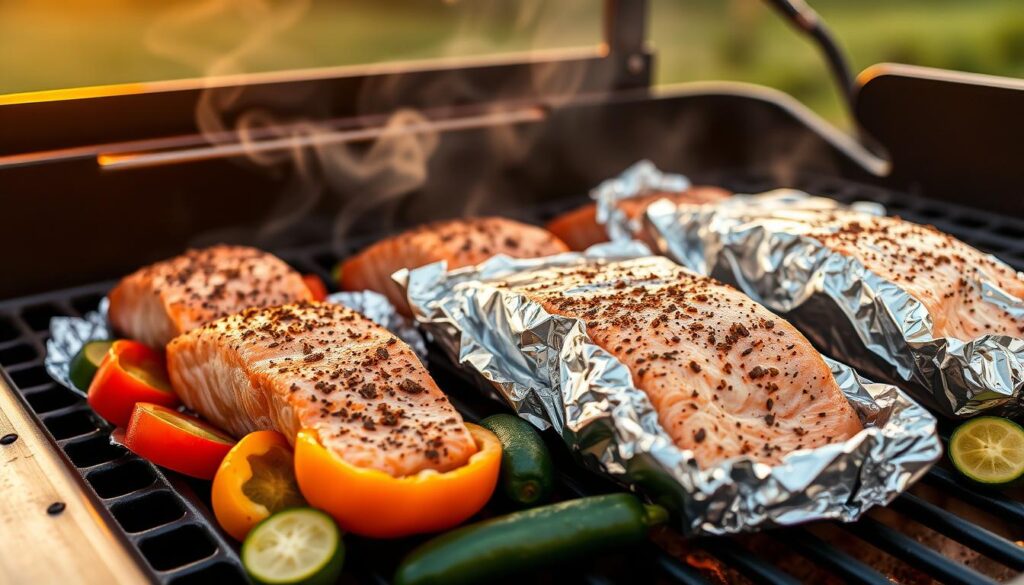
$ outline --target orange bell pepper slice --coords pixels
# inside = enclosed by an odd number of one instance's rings
[[[255,525],[272,514],[283,509],[305,505],[294,475],[294,465],[291,445],[283,435],[273,430],[250,432],[234,446],[221,463],[212,483],[211,501],[214,513],[221,527],[235,539],[242,541]]]
[[[313,300],[320,301],[326,300],[328,293],[326,286],[322,279],[317,274],[304,274],[302,278],[313,297]]]
[[[458,525],[480,510],[490,498],[496,486],[501,462],[501,444],[495,435],[482,427],[466,423],[478,449],[464,465],[448,472],[425,470],[413,476],[395,477],[378,470],[358,467],[348,463],[322,446],[314,429],[301,430],[295,442],[295,472],[301,491],[311,506],[321,509],[333,516],[344,531],[375,538],[392,538],[421,533],[441,531]]]
[[[180,403],[170,384],[163,354],[139,342],[128,340],[118,340],[113,343],[101,363],[88,389],[88,404],[103,418],[119,427],[125,427],[131,418],[136,402],[146,402],[173,408]]]

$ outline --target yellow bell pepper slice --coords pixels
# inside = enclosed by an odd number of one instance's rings
[[[266,430],[251,433],[242,438],[230,451],[221,463],[213,480],[211,495],[211,501],[214,513],[221,527],[240,542],[255,525],[272,514],[286,508],[301,506],[305,503],[295,479],[292,449],[286,438],[276,431]]]

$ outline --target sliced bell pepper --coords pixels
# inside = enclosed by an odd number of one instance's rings
[[[477,425],[466,424],[479,450],[462,467],[446,472],[426,470],[412,476],[394,477],[382,471],[358,467],[348,463],[322,446],[314,429],[301,430],[295,443],[295,470],[300,489],[310,505],[331,514],[345,531],[376,538],[391,538],[448,529],[464,521],[480,510],[490,498],[496,486],[501,462],[501,444],[493,433]]]
[[[141,402],[136,405],[129,423],[125,439],[125,446],[131,451],[157,465],[200,479],[213,479],[221,462],[235,444],[235,440],[214,427],[198,419],[160,405]]]
[[[172,407],[179,403],[168,378],[164,357],[161,353],[139,342],[128,340],[117,340],[110,346],[89,386],[88,393],[88,402],[95,412],[111,423],[122,427],[128,424],[136,402],[147,402]]]
[[[310,291],[315,301],[323,301],[328,297],[328,292],[325,284],[321,278],[315,274],[305,274],[302,277],[307,287]]]
[[[280,510],[306,505],[295,479],[292,449],[286,438],[276,431],[265,430],[251,433],[242,438],[230,451],[221,463],[213,480],[211,498],[214,513],[222,529],[241,542],[255,525]]]

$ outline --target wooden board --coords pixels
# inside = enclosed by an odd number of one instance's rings
[[[71,583],[102,584],[143,584],[150,579],[116,532],[105,521],[104,514],[81,487],[79,476],[69,469],[10,387],[0,377],[0,437],[14,432],[18,439],[9,445],[0,445],[0,577],[0,582],[67,585]],[[47,509],[57,501],[66,505],[61,513],[49,514]]]

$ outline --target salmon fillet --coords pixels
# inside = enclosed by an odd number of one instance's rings
[[[828,211],[822,210],[799,216],[807,219],[803,227],[804,234],[817,240],[833,251],[855,258],[869,270],[883,278],[893,282],[924,305],[933,320],[933,335],[940,337],[949,337],[967,341],[986,334],[1001,334],[1019,336],[1024,333],[1024,319],[1016,318],[997,304],[983,299],[983,291],[974,283],[976,276],[994,282],[1004,291],[1018,298],[1024,298],[1024,278],[1010,267],[947,234],[931,226],[915,224],[896,217],[876,216],[851,210]]]
[[[446,471],[463,465],[477,449],[460,416],[429,375],[410,347],[385,329],[352,310],[339,305],[306,301],[278,307],[255,308],[218,320],[174,339],[166,348],[171,383],[185,405],[236,437],[261,429],[276,429],[293,442],[300,429],[316,429],[322,445],[352,465],[379,470],[398,477],[429,469]]]
[[[560,215],[547,224],[546,228],[569,246],[573,250],[581,251],[593,245],[608,241],[608,236],[605,226],[598,223],[596,204],[590,203]],[[617,206],[631,220],[641,217],[649,206],[660,199],[668,199],[679,204],[694,204],[715,203],[728,197],[731,193],[721,188],[709,186],[698,186],[681,193],[657,193],[620,200]]]
[[[448,220],[426,224],[373,244],[344,262],[341,269],[340,286],[343,290],[372,290],[386,295],[395,307],[406,315],[410,314],[405,297],[400,287],[391,280],[391,274],[403,268],[411,269],[442,260],[446,260],[449,269],[477,264],[495,255],[502,254],[518,258],[540,257],[569,251],[565,244],[542,228],[499,217]]]
[[[679,447],[692,450],[701,466],[744,454],[766,463],[776,463],[790,451],[846,440],[862,429],[858,418],[841,391],[823,358],[794,327],[736,290],[711,279],[694,274],[664,258],[652,257],[639,262],[607,263],[593,266],[558,268],[513,278],[501,285],[539,302],[548,312],[582,320],[590,337],[631,370],[634,384],[648,395],[664,429]]]
[[[253,248],[238,246],[218,245],[206,249],[190,250],[182,255],[147,266],[122,279],[109,295],[109,319],[115,329],[125,336],[159,348],[178,335],[211,321],[247,308],[277,305],[313,298],[300,275],[275,256]]]

